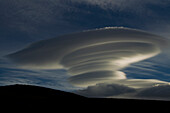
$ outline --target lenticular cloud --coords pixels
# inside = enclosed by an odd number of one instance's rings
[[[56,38],[45,40],[40,41],[32,44],[24,49],[15,53],[8,55],[8,58],[24,67],[28,68],[41,69],[66,69],[71,76],[69,80],[72,84],[76,86],[85,87],[99,83],[115,81],[122,81],[126,83],[129,81],[126,77],[126,73],[119,71],[133,63],[141,61],[155,56],[161,52],[167,44],[167,40],[162,37],[158,36],[142,31],[133,29],[125,28],[114,27],[112,28],[105,28],[93,30],[86,31],[62,36]],[[161,81],[157,81],[153,83],[161,83]]]

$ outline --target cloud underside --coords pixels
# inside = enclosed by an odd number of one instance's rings
[[[102,83],[92,86],[90,86],[85,89],[76,91],[75,93],[81,95],[88,97],[95,98],[122,98],[137,99],[141,99],[158,100],[170,100],[170,85],[160,85],[152,87],[143,88],[139,89],[137,89],[123,85],[121,85],[113,83]]]
[[[131,64],[137,62],[153,57],[160,53],[165,48],[167,44],[167,40],[162,37],[147,33],[143,31],[133,29],[125,28],[113,27],[109,28],[104,28],[100,29],[92,30],[66,35],[51,39],[45,40],[40,41],[32,44],[24,49],[13,54],[8,55],[7,57],[18,64],[23,68],[42,69],[66,69],[71,76],[69,80],[73,85],[80,87],[86,87],[100,83],[108,83],[113,82],[118,84],[122,84],[135,88],[145,87],[157,84],[167,83],[162,81],[157,80],[127,79],[126,74],[120,70],[125,68]]]

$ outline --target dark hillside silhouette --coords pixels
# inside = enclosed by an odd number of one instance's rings
[[[25,85],[11,85],[9,86],[1,86],[0,89],[0,100],[1,104],[8,106],[25,106],[23,107],[32,106],[48,106],[52,107],[51,106],[57,107],[55,106],[75,106],[90,107],[92,108],[96,106],[96,105],[100,107],[101,106],[107,106],[113,108],[111,107],[118,106],[131,106],[136,105],[140,107],[141,107],[141,104],[145,106],[143,107],[149,107],[150,105],[157,106],[166,104],[170,104],[169,103],[168,101],[161,101],[149,100],[145,100],[125,99],[118,99],[98,98],[88,98],[75,94],[67,92],[56,90],[48,88],[41,87],[37,86]]]

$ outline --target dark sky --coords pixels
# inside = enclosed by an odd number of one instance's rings
[[[99,0],[95,3],[89,1],[89,2],[77,2],[77,0],[28,0],[30,1],[24,0],[1,0],[0,3],[0,38],[1,42],[0,47],[1,54],[6,52],[4,51],[12,51],[20,48],[31,42],[44,39],[56,37],[56,36],[73,32],[76,32],[84,30],[91,29],[106,27],[111,26],[122,26],[126,27],[142,29],[152,31],[156,31],[160,29],[166,29],[161,26],[169,27],[170,22],[169,21],[170,14],[169,11],[170,9],[169,0],[155,0],[145,1],[141,2],[141,0],[134,1],[134,0],[129,1],[122,0],[118,1],[112,3],[107,3],[100,2],[106,0]]]

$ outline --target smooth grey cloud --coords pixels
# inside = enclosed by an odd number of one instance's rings
[[[24,49],[13,54],[8,55],[7,57],[18,64],[23,68],[44,69],[66,69],[71,76],[69,80],[72,84],[76,86],[85,87],[99,83],[108,82],[115,80],[121,83],[127,83],[127,85],[131,85],[128,79],[126,81],[126,76],[124,72],[118,71],[126,67],[132,63],[138,62],[152,57],[160,53],[169,44],[168,40],[162,37],[147,33],[147,32],[126,28],[121,28],[108,28],[92,30],[66,35],[51,39],[45,40],[40,41],[32,44]],[[163,83],[160,81],[151,80],[150,82],[151,84],[156,83]],[[137,80],[143,83],[148,82],[147,80]]]

